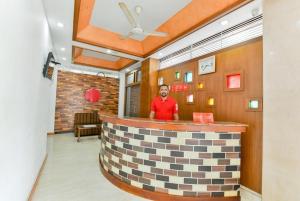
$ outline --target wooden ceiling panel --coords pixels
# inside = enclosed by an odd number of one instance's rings
[[[82,31],[78,33],[77,37],[77,41],[97,46],[114,50],[122,52],[136,56],[141,57],[143,56],[143,48],[142,44],[138,41],[133,39],[130,39],[122,40],[120,35],[101,28],[99,28],[89,25]]]
[[[218,17],[252,0],[194,0],[173,16],[164,23],[158,27],[156,31],[160,31],[169,33],[168,37],[160,37],[148,36],[142,41],[131,39],[122,39],[120,34],[112,32],[101,27],[92,26],[90,22],[95,3],[95,0],[75,0],[74,16],[73,39],[75,41],[81,42],[109,49],[144,58],[150,55],[160,48],[170,43],[206,24]],[[108,63],[101,61],[94,61],[94,59],[84,57],[82,55],[77,58],[73,54],[74,61],[81,61],[86,60],[85,63],[109,66]],[[120,61],[118,65],[116,64],[110,66],[109,68],[117,69],[121,66],[129,63],[133,63],[133,60],[129,60],[125,59]],[[153,15],[158,15],[154,10]],[[75,50],[73,53],[77,53]]]
[[[183,9],[158,28],[157,31],[160,31],[169,33],[169,37],[148,37],[143,41],[144,55],[147,56],[151,54],[156,50],[165,45],[200,27],[206,24],[221,15],[236,7],[246,0],[193,0],[190,4]]]
[[[73,63],[83,65],[90,66],[98,68],[102,68],[112,70],[118,71],[131,65],[137,62],[138,61],[126,58],[121,58],[121,57],[116,61],[110,61],[104,58],[100,58],[89,56],[83,55],[83,51],[84,49],[77,47],[73,47]],[[101,53],[104,54],[106,53]]]

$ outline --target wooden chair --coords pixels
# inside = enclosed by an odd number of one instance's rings
[[[98,135],[100,140],[101,132],[101,123],[102,123],[97,112],[93,112],[89,113],[75,113],[74,120],[74,133],[77,138],[78,143],[80,141],[80,137],[85,136],[87,136]]]

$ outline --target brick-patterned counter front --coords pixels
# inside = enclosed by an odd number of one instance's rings
[[[159,192],[172,195],[206,197],[227,197],[238,196],[240,173],[240,144],[241,132],[219,132],[207,131],[189,132],[151,129],[145,128],[137,128],[126,125],[114,124],[103,121],[103,127],[104,133],[101,142],[100,162],[105,171],[129,185],[153,192]]]

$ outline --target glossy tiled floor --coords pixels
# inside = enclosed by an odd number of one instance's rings
[[[100,142],[97,137],[88,137],[82,138],[80,143],[77,143],[73,134],[59,134],[61,135],[48,136],[48,158],[35,193],[33,197],[33,201],[112,201],[147,201],[139,197],[134,196],[119,189],[113,185],[103,177],[100,171],[98,156],[100,148]]]

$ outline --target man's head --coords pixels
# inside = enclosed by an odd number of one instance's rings
[[[159,90],[160,96],[164,98],[168,96],[169,92],[169,88],[168,85],[164,84],[162,86],[161,84]]]

